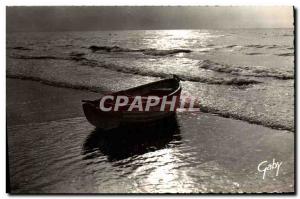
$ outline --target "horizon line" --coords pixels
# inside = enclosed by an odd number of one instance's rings
[[[157,30],[223,30],[242,29],[248,30],[253,29],[294,29],[294,27],[264,27],[266,28],[258,27],[243,27],[239,28],[237,27],[234,27],[230,28],[186,28],[168,29],[128,29],[107,29],[81,30],[42,30],[38,31],[30,30],[6,30],[6,33],[26,32],[84,32],[101,31],[139,31]]]

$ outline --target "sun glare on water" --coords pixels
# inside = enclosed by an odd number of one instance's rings
[[[188,49],[191,45],[195,45],[195,44],[200,46],[205,44],[209,38],[211,34],[205,31],[195,30],[166,30],[164,31],[159,31],[154,34],[157,36],[150,41],[148,43],[148,47],[163,50],[169,50],[179,48],[184,48]]]

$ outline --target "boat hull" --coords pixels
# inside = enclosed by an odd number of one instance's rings
[[[146,112],[131,112],[127,111],[119,112],[104,112],[97,108],[93,105],[88,103],[84,103],[83,106],[84,113],[88,121],[93,125],[98,128],[103,129],[110,129],[115,128],[119,126],[138,125],[141,125],[154,123],[167,117],[173,116],[177,113],[175,111],[163,112],[164,111]]]
[[[90,123],[98,128],[103,129],[110,129],[115,128],[121,126],[139,125],[143,125],[152,124],[163,119],[167,117],[174,116],[176,113],[176,109],[179,105],[179,100],[181,93],[181,88],[179,82],[174,81],[174,79],[170,79],[169,81],[173,83],[173,82],[177,83],[176,86],[170,95],[167,95],[167,98],[170,99],[174,96],[176,96],[176,101],[174,110],[170,110],[168,106],[166,106],[167,108],[161,111],[159,107],[160,107],[161,103],[156,106],[150,108],[150,111],[130,111],[126,110],[112,111],[102,111],[99,106],[99,100],[91,101],[84,101],[83,106],[84,113],[87,119]],[[156,83],[155,82],[148,85],[140,86],[142,87],[138,87],[142,89],[147,89],[147,87],[156,87],[160,84],[168,84],[167,80],[163,80]],[[118,95],[121,95],[120,91]],[[121,91],[124,93],[125,91]]]

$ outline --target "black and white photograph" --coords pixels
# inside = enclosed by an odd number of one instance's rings
[[[297,8],[292,5],[246,6],[112,6],[6,6],[6,95],[6,192],[11,195],[24,194],[295,194],[296,131],[295,110],[296,99],[295,24]]]

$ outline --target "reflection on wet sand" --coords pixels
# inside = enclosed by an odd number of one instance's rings
[[[83,149],[84,159],[88,159],[97,157],[101,155],[106,155],[109,161],[121,160],[135,155],[139,155],[144,154],[148,152],[153,151],[164,148],[170,141],[174,140],[178,141],[181,140],[180,131],[178,125],[176,116],[172,116],[160,121],[159,121],[154,124],[150,124],[123,126],[109,130],[96,129],[89,134],[85,141],[83,145]]]
[[[108,131],[95,131],[84,117],[66,119],[55,121],[12,126],[8,128],[8,145],[17,147],[10,147],[9,156],[11,188],[13,193],[191,193],[228,192],[232,193],[249,191],[253,192],[265,190],[269,192],[293,190],[293,134],[278,131],[230,119],[226,119],[208,114],[194,115],[181,113],[177,115],[180,131],[176,120],[166,121],[151,127],[120,128]],[[257,164],[263,160],[270,160],[270,156],[284,162],[278,177],[271,175],[262,180],[261,173],[256,173]],[[192,124],[200,128],[191,128]]]

